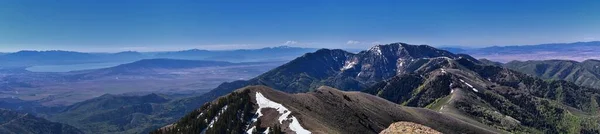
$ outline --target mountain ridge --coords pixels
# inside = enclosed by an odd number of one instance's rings
[[[555,60],[533,61],[512,61],[501,65],[502,66],[518,71],[545,79],[549,79],[564,80],[573,82],[579,85],[600,89],[600,70],[600,60],[588,59],[590,60],[580,61],[582,62],[570,60]]]
[[[328,87],[321,87],[311,92],[296,94],[289,94],[263,86],[249,86],[237,90],[210,103],[208,103],[198,110],[186,116],[179,122],[165,127],[153,133],[181,133],[194,132],[198,130],[202,130],[207,133],[217,133],[240,132],[235,128],[230,128],[226,126],[236,126],[236,124],[226,122],[231,120],[227,113],[241,113],[241,111],[245,111],[244,117],[250,117],[249,119],[251,126],[242,126],[244,132],[249,131],[262,132],[257,130],[268,127],[282,132],[292,132],[296,131],[285,123],[270,125],[269,120],[273,118],[277,119],[278,113],[268,114],[271,108],[264,109],[261,111],[251,112],[262,102],[259,102],[259,96],[264,97],[273,103],[277,103],[282,104],[285,108],[290,110],[292,118],[288,118],[287,121],[292,120],[299,120],[302,127],[313,133],[378,133],[394,122],[399,121],[410,121],[428,125],[433,128],[443,132],[492,133],[492,132],[469,125],[466,123],[450,117],[444,116],[436,112],[424,109],[403,107],[374,96],[358,92],[345,92]],[[259,104],[240,104],[236,101],[239,97],[248,99],[247,103],[259,103]],[[234,112],[239,105],[245,106],[240,112]],[[204,118],[213,118],[212,120],[217,122],[209,122]],[[217,110],[216,114],[208,109]],[[202,126],[210,128],[204,130]],[[245,115],[254,113],[254,116]],[[262,116],[257,112],[262,112]],[[253,123],[258,126],[252,126]],[[281,128],[272,128],[277,126]],[[255,117],[258,113],[259,117]]]

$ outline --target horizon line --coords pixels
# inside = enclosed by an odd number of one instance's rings
[[[192,48],[173,50],[151,50],[147,51],[133,50],[111,51],[82,51],[78,50],[56,49],[48,49],[44,50],[38,49],[39,50],[31,49],[23,49],[15,51],[6,51],[0,50],[0,53],[14,53],[26,51],[46,52],[51,51],[75,52],[84,53],[119,53],[128,52],[149,53],[172,52],[191,51],[195,50],[200,51],[225,51],[248,50],[255,50],[273,48],[283,48],[288,47],[293,48],[316,49],[336,49],[353,50],[357,50],[360,48],[325,48],[309,47],[305,47],[289,45],[281,45],[277,46],[271,46],[255,48],[251,48],[229,49],[208,49]],[[429,44],[416,44],[406,43],[411,45],[426,45],[431,46],[437,48],[451,48],[472,49],[476,49],[494,47],[509,47],[513,46],[518,47],[526,46],[549,45],[571,44],[580,43],[585,43],[600,42],[600,41],[587,41],[565,42],[543,43],[537,44],[515,45],[496,45],[477,47],[473,47],[462,45],[442,45],[436,46]],[[371,46],[379,45],[383,45],[397,43],[404,43],[406,42],[393,42],[389,43],[372,44]],[[359,49],[362,50],[367,50],[365,49]],[[118,50],[119,48],[115,49]]]

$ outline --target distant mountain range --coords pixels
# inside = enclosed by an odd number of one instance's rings
[[[249,62],[266,61],[289,60],[297,57],[305,53],[310,52],[318,50],[314,48],[306,48],[283,46],[278,47],[270,47],[258,49],[250,49],[230,50],[212,51],[195,49],[189,50],[171,52],[167,52],[155,53],[154,57],[162,58],[183,59],[193,59],[200,60],[198,59],[209,60],[214,60],[236,62]]]
[[[32,72],[22,69],[0,69],[0,90],[2,97],[34,98],[29,100],[36,100],[45,105],[66,105],[96,97],[106,93],[128,93],[132,92],[141,93],[155,92],[164,93],[175,93],[180,94],[184,92],[188,94],[205,92],[217,86],[223,82],[244,79],[248,79],[256,76],[284,63],[285,62],[244,62],[236,63],[220,61],[196,60],[166,59],[146,59],[106,68],[85,70],[66,72]],[[41,94],[46,96],[37,96]]]
[[[505,62],[509,62],[515,60],[525,61],[526,60],[546,60],[557,59],[568,60],[583,61],[589,59],[600,59],[600,41],[594,41],[590,42],[561,43],[559,43],[532,45],[510,46],[497,46],[481,48],[477,48],[473,49],[467,48],[447,47],[442,49],[450,51],[454,53],[461,53],[468,54],[474,57],[479,58],[483,58],[494,61]]]
[[[21,67],[41,65],[54,65],[77,64],[93,63],[116,62],[130,62],[145,59],[167,58],[174,59],[199,60],[227,61],[232,62],[251,62],[274,61],[279,61],[290,60],[303,54],[308,52],[312,52],[318,49],[313,48],[306,48],[283,46],[277,47],[270,47],[258,49],[220,50],[204,50],[194,49],[181,51],[165,52],[139,52],[129,51],[114,53],[88,53],[68,51],[61,51],[57,50],[53,51],[22,51],[11,53],[6,53],[0,54],[0,61],[4,61],[0,67]]]

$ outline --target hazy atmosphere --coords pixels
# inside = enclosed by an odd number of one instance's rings
[[[318,48],[354,48],[365,49],[374,44],[390,43],[399,41],[416,44],[427,44],[435,46],[455,46],[478,47],[497,45],[529,45],[545,43],[560,43],[599,40],[600,31],[599,1],[583,1],[575,2],[558,0],[536,1],[517,1],[508,0],[490,1],[470,0],[452,1],[442,0],[409,2],[392,0],[386,1],[377,0],[368,2],[352,0],[348,1],[323,1],[319,0],[295,1],[262,0],[258,1],[195,1],[177,0],[173,1],[151,0],[142,2],[134,1],[109,0],[101,2],[75,0],[53,1],[30,1],[6,0],[0,2],[0,44],[0,52],[13,52],[21,50],[64,50],[94,52],[141,51],[166,51],[190,49],[194,48],[213,50],[252,48],[258,48],[283,45]]]

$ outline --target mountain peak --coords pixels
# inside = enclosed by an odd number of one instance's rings
[[[432,47],[428,45],[413,45],[405,43],[397,42],[399,43],[394,43],[383,45],[376,45],[372,47],[368,50],[363,52],[366,53],[371,54],[379,56],[384,55],[382,56],[391,57],[389,56],[395,57],[408,58],[406,57],[415,58],[428,58],[443,57],[454,58],[458,57],[454,54],[450,52]]]

